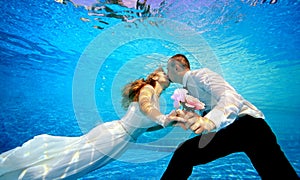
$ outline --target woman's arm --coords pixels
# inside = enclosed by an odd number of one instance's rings
[[[164,127],[168,125],[170,122],[175,121],[179,121],[183,122],[185,120],[182,118],[174,116],[174,113],[167,115],[162,114],[159,109],[156,108],[153,101],[153,95],[155,95],[155,92],[152,86],[146,85],[140,90],[139,101],[139,105],[142,112],[155,122],[160,125]]]
[[[140,91],[139,100],[139,104],[141,111],[151,119],[161,125],[162,122],[158,122],[162,116],[165,116],[156,108],[152,99],[153,95],[155,95],[155,92],[152,86],[146,85]]]

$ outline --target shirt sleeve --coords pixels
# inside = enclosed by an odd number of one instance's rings
[[[208,94],[210,94],[208,101],[211,101],[211,109],[208,114],[204,116],[212,121],[213,121],[216,126],[216,131],[217,131],[227,126],[233,122],[237,118],[239,113],[243,106],[243,98],[236,92],[234,88],[227,83],[220,75],[206,68],[201,72],[195,74],[194,79],[196,81],[200,81],[200,83],[197,83],[198,88],[202,88]],[[201,93],[199,96],[201,97]]]

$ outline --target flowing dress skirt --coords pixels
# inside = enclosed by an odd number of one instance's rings
[[[101,167],[119,157],[123,152],[127,150],[129,142],[133,140],[123,127],[120,121],[113,121],[99,125],[83,136],[77,137],[68,137],[45,135],[47,134],[39,135],[28,141],[21,146],[3,153],[0,156],[0,179],[31,179],[74,179],[82,176],[89,172]]]

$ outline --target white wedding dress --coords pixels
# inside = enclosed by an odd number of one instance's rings
[[[155,122],[149,119],[140,111],[139,104],[133,101],[130,105],[126,114],[121,120],[117,120],[101,124],[94,128],[85,135],[78,137],[67,137],[46,135],[46,134],[36,136],[32,139],[28,141],[21,146],[3,153],[0,156],[0,180],[21,179],[75,179],[84,175],[89,172],[101,167],[118,158],[126,151],[130,142],[134,142],[136,138],[149,128],[157,125]],[[158,98],[154,98],[156,103],[156,108],[159,109]]]

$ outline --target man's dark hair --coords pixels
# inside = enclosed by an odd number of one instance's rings
[[[182,54],[177,54],[173,56],[170,58],[170,61],[176,61],[180,63],[183,67],[190,69],[190,64],[186,56]]]

